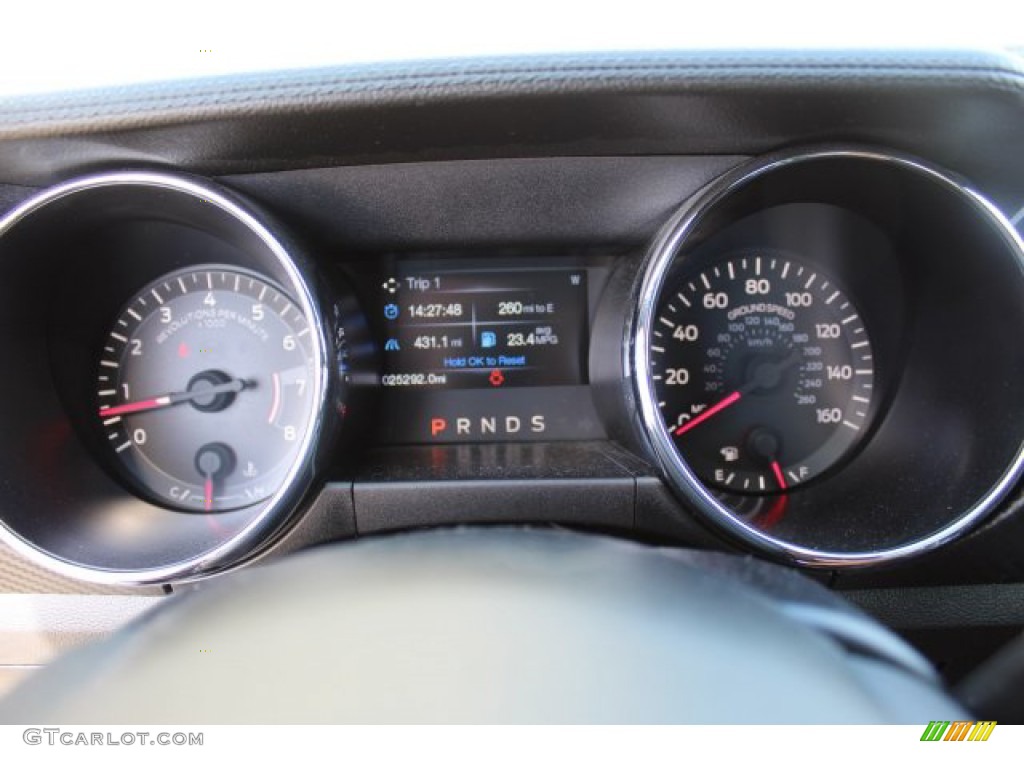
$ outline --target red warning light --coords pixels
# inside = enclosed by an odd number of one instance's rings
[[[183,342],[179,344],[178,350],[178,354],[179,358],[186,358],[189,354],[189,349],[186,343]]]
[[[493,369],[489,376],[489,381],[492,386],[499,387],[505,382],[505,377],[500,369]]]

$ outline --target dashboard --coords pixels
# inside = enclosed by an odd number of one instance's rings
[[[215,575],[323,542],[425,527],[500,524],[565,526],[662,544],[742,553],[784,563],[851,595],[897,628],[990,629],[978,655],[1024,624],[1017,601],[1003,598],[1024,582],[1019,505],[1024,453],[1024,246],[1016,229],[1024,199],[1024,70],[1011,54],[677,55],[430,64],[400,78],[385,67],[126,89],[119,108],[106,92],[31,98],[0,113],[0,339],[13,366],[0,399],[0,532],[16,572],[41,567],[96,589],[189,589]],[[963,608],[958,624],[941,617],[944,599]]]

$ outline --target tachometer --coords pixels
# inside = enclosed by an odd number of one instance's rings
[[[695,274],[685,275],[664,291],[653,322],[650,349],[651,375],[664,426],[681,455],[704,482],[726,490],[755,493],[775,493],[809,481],[832,467],[851,451],[868,427],[875,379],[875,363],[868,334],[852,301],[828,274],[772,249],[735,252]]]
[[[126,305],[106,339],[97,374],[98,415],[112,453],[130,482],[168,506],[183,510],[220,511],[256,504],[276,492],[296,460],[302,439],[313,424],[316,407],[312,394],[315,377],[310,322],[283,291],[255,273],[231,267],[211,266],[171,273],[148,285]]]

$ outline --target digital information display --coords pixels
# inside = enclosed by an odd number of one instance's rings
[[[500,389],[584,384],[587,313],[587,270],[552,268],[504,270],[436,267],[436,263],[405,262],[382,284],[383,372],[380,383],[387,389]]]
[[[395,257],[373,286],[374,330],[381,353],[382,417],[378,423],[378,439],[387,444],[449,444],[602,439],[605,434],[588,386],[589,320],[594,292],[599,294],[607,278],[609,260],[599,256]]]

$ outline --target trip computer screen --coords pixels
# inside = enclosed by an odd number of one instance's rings
[[[488,269],[477,263],[412,262],[401,263],[382,286],[383,370],[381,383],[386,388],[481,389],[573,385],[585,384],[585,357],[587,306],[587,270],[570,268]]]
[[[609,274],[611,258],[600,254],[391,255],[379,261],[374,284],[363,283],[367,306],[373,307],[371,325],[379,354],[380,415],[376,425],[377,439],[386,444],[478,443],[602,439],[605,434],[589,388],[589,324]]]

